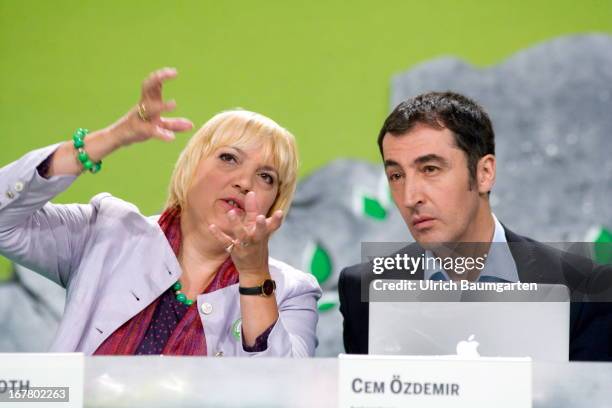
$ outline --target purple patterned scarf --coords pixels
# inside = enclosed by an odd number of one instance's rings
[[[124,324],[106,339],[93,355],[134,355],[142,341],[150,325],[160,298],[158,298]],[[163,349],[162,354],[167,355],[207,355],[206,341],[202,324],[197,308],[197,301],[188,310],[174,329]],[[180,209],[176,208],[164,211],[158,222],[175,254],[178,255],[181,244]],[[220,267],[212,281],[203,293],[208,293],[238,283],[238,274],[230,256]]]

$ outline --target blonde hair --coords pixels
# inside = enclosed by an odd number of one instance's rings
[[[216,115],[203,125],[189,141],[176,162],[169,186],[169,194],[166,204],[166,209],[177,207],[183,208],[186,202],[186,194],[192,182],[197,166],[201,160],[208,157],[220,147],[231,146],[241,148],[257,146],[262,149],[264,160],[270,161],[278,172],[279,184],[277,197],[268,214],[280,209],[286,214],[292,200],[296,185],[298,160],[294,136],[288,131],[272,120],[260,114],[244,110],[237,109],[222,112]]]

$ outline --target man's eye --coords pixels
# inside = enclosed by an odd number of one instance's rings
[[[423,172],[427,174],[432,174],[438,171],[439,169],[438,167],[429,165],[430,166],[424,166],[423,168]]]
[[[236,157],[232,154],[228,153],[221,153],[219,156],[219,157],[222,161],[229,162],[236,161]]]
[[[388,176],[388,180],[391,181],[396,181],[400,179],[401,177],[401,173],[389,173]]]

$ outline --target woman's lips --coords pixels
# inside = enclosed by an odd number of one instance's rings
[[[228,212],[232,210],[235,210],[239,215],[245,212],[244,211],[240,206],[233,205],[229,203],[230,200],[222,199],[220,201],[225,211]]]

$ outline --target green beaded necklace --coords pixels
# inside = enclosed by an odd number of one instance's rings
[[[188,299],[185,294],[181,292],[182,286],[182,284],[178,281],[173,285],[173,289],[175,292],[175,296],[176,300],[183,304],[187,306],[191,306],[194,302],[194,300]]]

